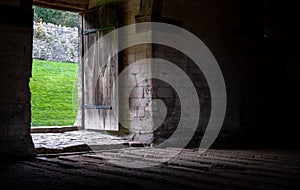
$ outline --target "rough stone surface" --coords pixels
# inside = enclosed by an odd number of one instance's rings
[[[34,23],[34,27],[33,48],[33,59],[39,59],[51,61],[64,62],[78,62],[78,45],[79,41],[78,36],[78,28],[76,27],[72,28],[63,26],[59,26],[49,23],[43,23],[44,32],[40,32],[40,35],[39,32],[40,23]]]
[[[76,131],[60,133],[33,133],[32,136],[34,144],[36,149],[44,149],[61,150],[68,147],[74,147],[80,145],[87,145],[91,146],[102,145],[121,145],[130,141],[120,137],[118,137],[109,135],[98,132],[79,130],[81,131]]]
[[[285,189],[296,190],[300,189],[299,179],[300,175],[299,170],[300,167],[299,156],[296,152],[289,152],[269,150],[250,150],[246,151],[226,150],[210,150],[200,155],[197,150],[184,150],[178,156],[163,164],[154,167],[138,169],[123,167],[113,164],[107,161],[113,160],[130,164],[137,162],[144,163],[153,163],[169,156],[175,149],[135,148],[126,148],[128,149],[105,151],[94,153],[89,153],[77,155],[69,155],[43,156],[31,161],[12,163],[1,165],[0,175],[1,179],[0,184],[1,189],[69,189],[143,189],[147,190],[160,189],[172,189],[177,190],[182,189],[239,190],[249,189],[254,190]]]
[[[32,141],[30,134],[30,100],[29,79],[31,76],[31,64],[32,42],[31,38],[32,34],[32,5],[30,0],[24,0],[18,8],[9,7],[11,0],[7,6],[0,3],[1,14],[0,25],[0,81],[1,85],[0,102],[0,157],[10,156],[13,157],[33,156],[35,154]],[[5,16],[1,15],[3,14],[8,14]],[[17,21],[13,20],[17,17]]]
[[[151,80],[146,80],[138,83],[135,79],[139,75],[143,75],[139,68],[138,70],[131,69],[129,72],[128,80],[125,87],[131,90],[130,96],[128,97],[130,106],[130,111],[126,117],[131,123],[129,127],[131,131],[137,134],[137,135],[136,138],[141,140],[142,138],[137,137],[140,133],[149,133],[153,131],[152,120],[153,120],[152,116],[151,85]],[[151,21],[151,12],[153,5],[151,1],[145,0],[141,1],[137,0],[121,1],[119,6],[122,14],[123,15],[120,19],[120,25],[124,26],[140,22],[147,22]],[[144,59],[151,58],[152,54],[152,44],[141,44],[125,49],[121,55],[122,65],[123,69],[137,61]],[[132,31],[127,35],[134,35],[136,31]],[[147,71],[151,72],[151,66],[150,64]],[[126,36],[125,39],[122,40],[126,40]]]

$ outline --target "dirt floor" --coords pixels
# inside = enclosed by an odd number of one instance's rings
[[[175,189],[219,189],[223,190],[258,189],[300,189],[300,151],[266,150],[209,150],[203,153],[199,153],[198,149],[188,149],[182,150],[174,148],[160,149],[131,141],[130,137],[123,138],[93,131],[75,130],[55,128],[43,132],[37,129],[31,134],[38,154],[36,158],[25,161],[11,161],[2,162],[0,166],[0,189],[40,189],[44,190],[53,189],[102,189],[106,190],[115,189]]]
[[[129,167],[136,164],[158,163],[162,160],[173,154],[178,149],[171,148],[167,149],[128,147],[129,148],[91,151],[78,153],[41,154],[35,159],[27,161],[22,161],[7,163],[2,163],[0,173],[0,189],[102,189],[106,190],[113,189],[210,189],[252,189],[300,189],[300,158],[298,152],[294,151],[256,150],[257,151],[217,150],[210,150],[201,154],[196,150],[190,149],[182,151],[179,155],[172,159],[156,166],[144,168],[136,168]],[[123,163],[123,166],[113,163]],[[127,163],[128,167],[124,167]]]

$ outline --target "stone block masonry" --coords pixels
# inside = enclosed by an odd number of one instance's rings
[[[33,50],[33,58],[38,59],[50,61],[65,62],[71,62],[78,63],[78,42],[79,44],[78,35],[78,28],[76,27],[72,28],[63,26],[59,26],[49,23],[43,23],[43,29],[42,35],[38,28],[40,27],[40,23],[34,23]]]
[[[33,14],[31,10],[32,5],[29,0],[24,0],[21,5],[16,7],[8,5],[3,5],[0,3],[1,14],[21,15],[18,20],[14,20],[15,17],[11,16],[1,16],[0,23],[0,39],[1,43],[0,50],[0,76],[1,88],[2,88],[0,96],[0,158],[4,160],[7,156],[16,157],[30,157],[35,155],[35,153],[30,133],[30,120],[31,116],[30,111],[30,102],[29,79],[31,77],[32,61],[31,57],[32,43],[31,37],[32,33],[32,16]]]

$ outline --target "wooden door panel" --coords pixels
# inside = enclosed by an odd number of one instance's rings
[[[113,92],[113,84],[116,79],[118,72],[118,57],[111,55],[118,49],[117,44],[118,36],[113,37],[112,41],[102,44],[97,43],[97,41],[110,31],[117,28],[117,4],[113,3],[104,5],[101,7],[90,10],[83,14],[83,47],[85,55],[82,61],[82,67],[84,75],[83,79],[84,105],[84,129],[102,130],[117,131],[119,128],[117,119],[113,113],[111,108],[112,100],[111,100]]]

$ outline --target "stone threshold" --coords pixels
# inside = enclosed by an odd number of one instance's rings
[[[132,147],[150,147],[150,145],[146,143],[142,143],[134,140],[132,136],[127,137],[120,137],[107,134],[103,133],[103,131],[83,130],[79,127],[71,126],[47,126],[43,127],[35,127],[31,128],[31,133],[35,147],[35,150],[38,155],[45,155],[54,156],[69,153],[75,154],[81,152],[90,152],[119,149],[127,148]]]
[[[81,127],[69,126],[42,126],[40,127],[31,127],[31,133],[62,133],[66,132],[77,131],[81,129]]]
[[[35,149],[38,156],[50,156],[54,157],[64,155],[69,153],[70,154],[74,154],[74,155],[88,152],[93,153],[100,152],[108,150],[112,151],[113,150],[120,150],[125,148],[136,147],[149,147],[149,146],[142,143],[136,142],[130,142],[126,143],[117,144],[97,145],[92,145],[88,146],[87,144],[82,144],[64,147],[65,148],[49,148],[43,147],[37,148]]]

